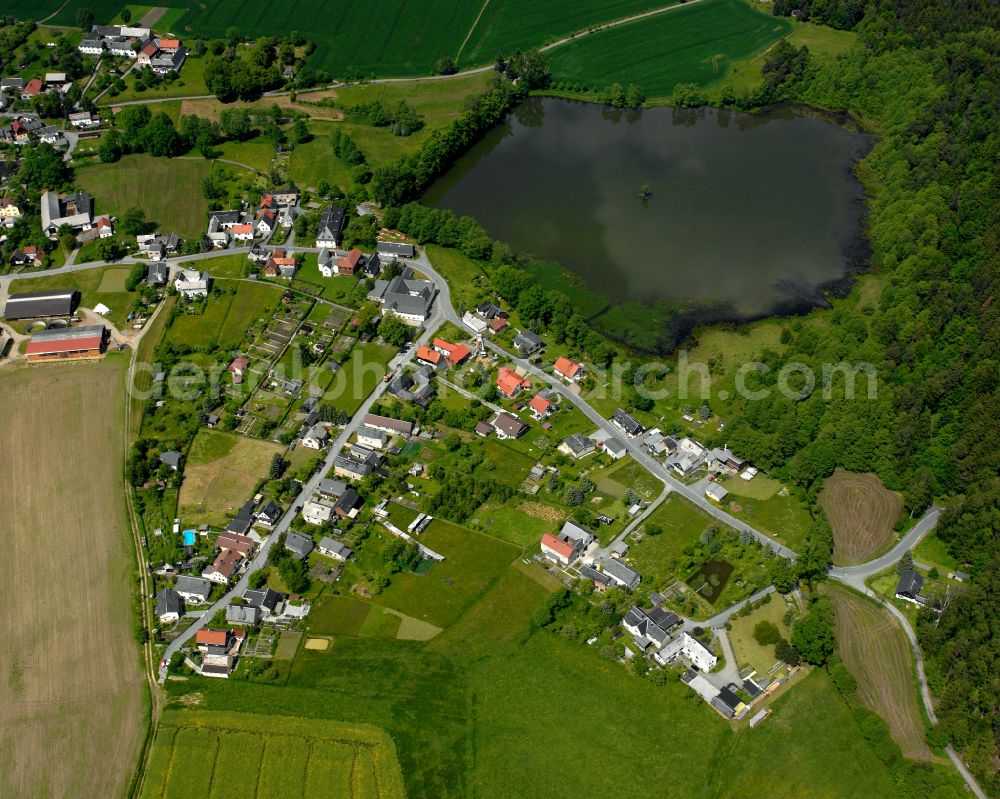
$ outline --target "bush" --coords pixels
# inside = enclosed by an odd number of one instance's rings
[[[755,625],[753,632],[753,636],[757,643],[763,646],[777,644],[782,638],[781,634],[777,626],[770,621],[764,620]]]

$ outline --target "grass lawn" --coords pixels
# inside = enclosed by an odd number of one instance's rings
[[[959,568],[959,564],[949,551],[947,544],[938,537],[935,532],[930,532],[917,546],[913,552],[914,559],[936,567],[942,572],[953,572]]]
[[[808,509],[794,492],[782,495],[780,483],[763,475],[759,475],[749,482],[736,477],[722,483],[731,495],[722,503],[733,516],[743,520],[795,550],[801,548],[812,520]],[[733,509],[733,503],[739,506],[740,510]]]
[[[310,127],[314,132],[315,138],[309,142],[296,145],[290,156],[289,176],[298,186],[316,188],[322,180],[345,190],[353,185],[353,179],[351,175],[351,167],[334,156],[329,139],[329,132],[334,128],[325,126],[321,127],[317,122],[311,122]]]
[[[239,282],[235,295],[218,333],[218,344],[224,348],[236,347],[246,337],[248,328],[252,320],[268,316],[274,309],[282,293],[281,288],[267,283]]]
[[[708,795],[722,799],[741,799],[752,796],[766,796],[770,799],[842,799],[897,795],[892,777],[862,737],[848,707],[840,698],[823,671],[817,668],[772,704],[773,714],[755,730],[741,724],[728,744],[726,756],[718,759],[711,774]],[[790,769],[777,764],[795,764]]]
[[[792,21],[757,12],[742,0],[705,0],[685,8],[680,8],[586,37],[552,51],[550,62],[554,81],[580,82],[593,89],[605,89],[615,82],[640,85],[649,98],[669,97],[678,83],[692,83],[706,87],[726,77],[735,61],[747,58],[764,50],[791,31]]]
[[[307,252],[292,284],[293,288],[322,297],[331,302],[357,307],[367,294],[364,281],[356,277],[345,275],[323,276],[318,269],[318,254]]]
[[[116,326],[120,327],[124,324],[126,316],[133,309],[137,294],[124,291],[124,284],[132,267],[103,267],[58,275],[46,275],[42,273],[35,277],[30,276],[16,279],[12,282],[10,291],[14,293],[66,289],[73,289],[81,293],[80,305],[85,308],[93,309],[98,303],[102,303],[112,309],[107,318]]]
[[[547,532],[556,532],[568,516],[566,511],[538,502],[524,501],[519,504],[500,505],[489,503],[482,506],[474,516],[474,521],[486,532],[495,537],[528,549],[536,548],[542,535]]]
[[[486,283],[485,274],[480,265],[457,250],[428,244],[425,248],[427,256],[434,267],[446,280],[450,288],[453,302],[456,306],[463,305],[467,308],[473,308],[481,302],[485,296],[479,285],[479,281]]]
[[[348,360],[338,372],[324,396],[322,402],[329,402],[350,415],[354,414],[385,374],[387,364],[396,352],[395,348],[374,342],[354,346]]]
[[[393,576],[389,587],[374,599],[377,603],[438,626],[447,626],[457,619],[519,554],[518,549],[509,544],[444,521],[436,520],[419,537],[419,542],[446,557],[444,561],[433,564],[428,573],[419,575],[403,572]]]
[[[768,621],[776,625],[786,640],[790,639],[791,632],[784,623],[784,616],[788,606],[781,596],[772,594],[771,601],[764,604],[754,610],[747,616],[732,619],[729,635],[737,662],[737,667],[752,666],[759,674],[767,675],[770,669],[777,661],[773,644],[761,645],[753,637],[754,626],[763,621]]]
[[[275,154],[275,147],[272,142],[262,139],[252,139],[244,142],[233,141],[223,142],[216,147],[220,159],[236,162],[264,174],[268,173]]]
[[[89,165],[76,171],[76,183],[95,197],[97,214],[121,215],[131,207],[140,207],[148,218],[164,235],[174,231],[184,238],[199,237],[206,227],[208,205],[202,191],[202,182],[212,171],[212,163],[203,159],[167,159],[138,154],[124,156],[116,163]]]
[[[656,524],[662,528],[662,533],[655,536],[646,535],[640,544],[632,547],[629,552],[629,558],[633,564],[644,576],[666,578],[674,574],[677,562],[682,558],[684,548],[698,542],[701,535],[713,522],[712,517],[694,505],[677,496],[671,495],[647,518],[646,525]]]
[[[249,270],[250,262],[245,254],[227,254],[223,252],[218,257],[198,262],[195,266],[215,278],[238,279],[245,277]]]
[[[124,102],[136,100],[147,100],[209,94],[205,81],[205,68],[208,61],[208,57],[196,57],[189,54],[184,63],[176,80],[162,83],[158,86],[140,90],[133,73],[125,78],[126,89],[113,97],[109,93],[104,95],[98,103],[102,106],[115,106]],[[154,114],[159,110],[155,104],[150,109]],[[161,26],[157,25],[156,30],[162,30]],[[138,23],[134,20],[133,25]]]
[[[663,487],[659,480],[629,456],[607,468],[589,475],[591,479],[600,491],[615,497],[624,497],[628,490],[650,502],[658,497],[662,491]]]
[[[268,468],[274,454],[283,451],[283,447],[271,442],[249,439],[234,434],[211,430],[200,430],[195,437],[188,452],[179,499],[179,514],[185,525],[209,524],[222,527],[229,518],[251,495],[255,486],[267,476]]]
[[[334,795],[345,798],[377,796],[389,799],[403,799],[405,792],[393,741],[385,731],[369,725],[233,712],[209,712],[194,710],[170,710],[161,721],[154,742],[150,763],[141,789],[140,797],[221,795],[210,786],[225,783],[227,795],[236,790],[241,795]]]

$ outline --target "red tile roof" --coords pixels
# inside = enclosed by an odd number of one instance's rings
[[[103,335],[98,335],[91,337],[65,340],[45,341],[29,341],[26,350],[26,355],[38,355],[57,354],[69,352],[83,352],[100,349],[103,343]]]
[[[567,358],[563,357],[557,358],[554,366],[554,370],[565,377],[570,378],[574,377],[579,371],[581,366]]]
[[[159,49],[155,42],[150,41],[141,49],[141,53],[150,56],[154,55]]]
[[[447,355],[447,359],[454,365],[458,365],[470,355],[470,351],[465,344],[454,345],[454,349]]]
[[[541,537],[541,546],[551,550],[557,554],[567,558],[573,555],[574,549],[571,545],[551,534],[547,533]]]
[[[110,220],[106,217],[100,217],[96,222],[96,227],[100,229],[101,228],[111,228],[112,224]]]
[[[363,254],[361,250],[357,248],[353,248],[346,256],[338,259],[338,269],[346,271],[352,274],[356,269]]]
[[[495,317],[489,324],[490,329],[494,331],[494,332],[498,332],[503,329],[509,324],[508,320],[501,317]]]
[[[499,371],[496,383],[502,393],[512,398],[520,389],[530,387],[530,381],[522,378],[513,370],[508,367],[502,367]]]
[[[252,225],[248,223],[240,223],[232,226],[232,230],[234,234],[239,233],[252,233],[253,229]]]
[[[421,344],[416,354],[417,359],[434,364],[438,364],[441,358],[441,354]]]
[[[540,395],[536,395],[530,401],[529,406],[531,409],[539,413],[545,413],[553,405],[550,401]]]
[[[23,92],[33,96],[37,94],[41,91],[43,85],[41,80],[37,78],[33,78],[25,85]]]
[[[200,645],[225,645],[228,640],[228,630],[216,630],[204,628],[197,631],[196,636],[196,643]]]
[[[159,39],[159,45],[160,49],[170,49],[175,50],[179,48],[182,42],[178,39]]]

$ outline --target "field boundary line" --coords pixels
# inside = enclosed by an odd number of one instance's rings
[[[491,0],[485,0],[476,18],[466,35],[456,54],[455,59],[456,63],[460,59],[461,54],[468,43],[473,33],[477,27]]]

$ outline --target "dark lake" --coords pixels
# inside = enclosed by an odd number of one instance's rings
[[[867,249],[861,236],[865,195],[851,168],[870,146],[869,138],[828,121],[785,108],[754,115],[710,109],[651,108],[640,112],[618,112],[594,105],[548,98],[531,98],[459,160],[455,167],[429,189],[424,202],[475,216],[491,234],[519,250],[559,262],[582,277],[591,289],[612,301],[718,303],[737,319],[806,309],[822,303],[820,287],[843,278],[866,262]],[[638,196],[645,183],[652,194],[645,201]]]

